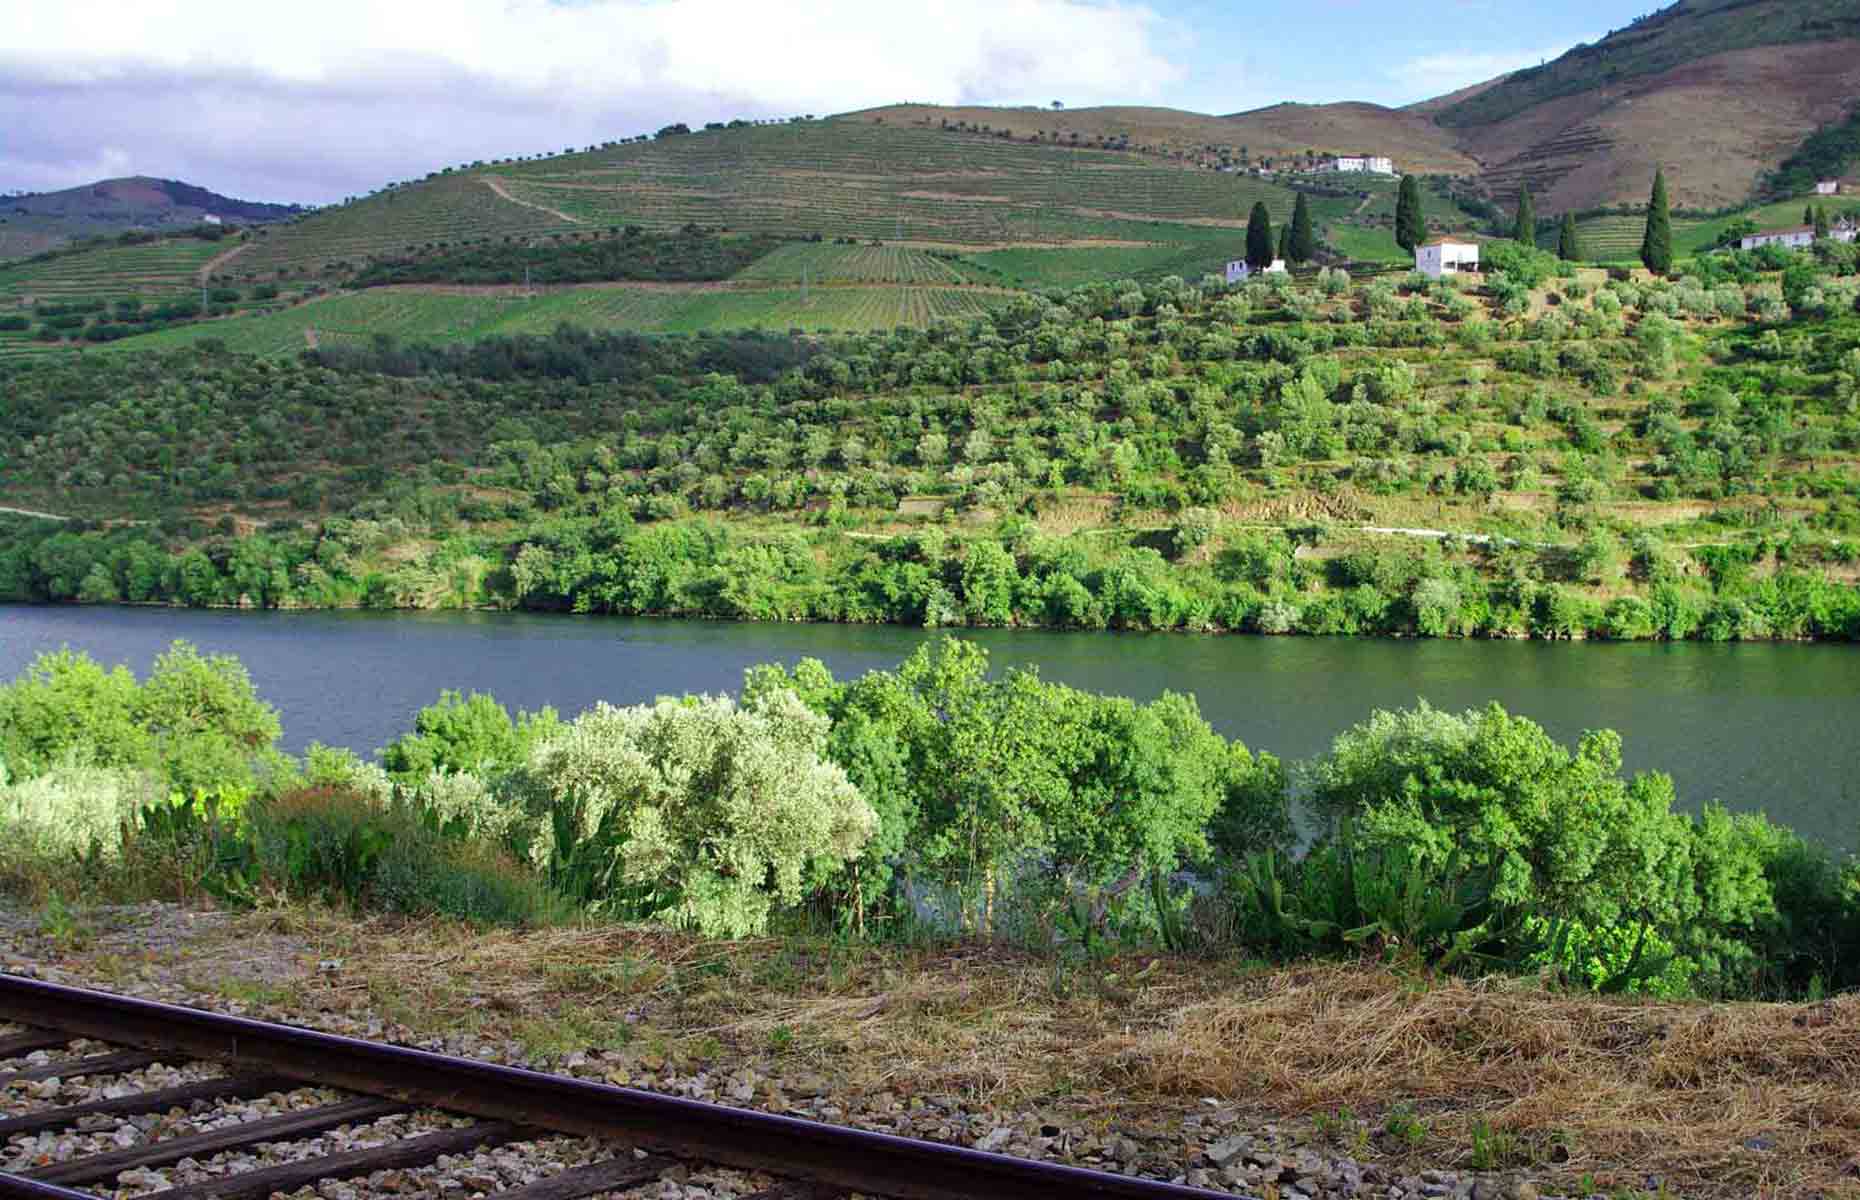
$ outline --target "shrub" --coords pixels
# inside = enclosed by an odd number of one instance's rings
[[[145,772],[109,767],[58,766],[34,778],[6,784],[0,772],[0,858],[15,865],[29,862],[70,865],[77,857],[97,853],[113,859],[121,850],[125,824],[131,821],[139,809],[163,795],[160,782]]]
[[[382,750],[382,765],[391,777],[404,781],[422,780],[435,772],[468,772],[493,776],[521,764],[532,746],[561,725],[553,708],[519,715],[515,720],[493,697],[473,692],[468,698],[455,691],[444,691],[437,702],[420,710],[412,729]]]
[[[1585,735],[1572,755],[1529,720],[1510,716],[1498,705],[1456,716],[1422,705],[1412,710],[1379,713],[1341,736],[1311,770],[1311,800],[1345,853],[1399,854],[1415,869],[1435,873],[1430,885],[1454,894],[1472,888],[1492,906],[1478,927],[1481,935],[1505,944],[1513,958],[1542,939],[1516,921],[1536,917],[1557,941],[1578,930],[1590,945],[1618,945],[1617,929],[1626,929],[1639,945],[1655,934],[1696,954],[1699,965],[1715,966],[1730,931],[1749,931],[1771,906],[1758,864],[1762,829],[1709,812],[1699,824],[1672,812],[1672,781],[1659,773],[1620,778],[1620,738],[1608,730]]]
[[[745,937],[765,930],[774,907],[798,903],[810,868],[854,858],[875,830],[876,816],[841,768],[822,760],[830,722],[784,691],[740,709],[727,698],[701,698],[625,708],[600,705],[533,749],[521,784],[534,816],[527,851],[537,864],[564,863],[591,846],[600,868],[597,901],[630,886],[648,915],[715,936]]]

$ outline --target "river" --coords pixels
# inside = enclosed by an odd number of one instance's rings
[[[1716,797],[1735,810],[1761,810],[1813,837],[1851,847],[1860,829],[1860,649],[1844,644],[1546,643],[971,631],[998,665],[1037,665],[1046,677],[1084,688],[1148,699],[1167,689],[1193,693],[1217,730],[1288,759],[1319,754],[1335,734],[1379,708],[1412,705],[1418,697],[1453,710],[1497,700],[1570,742],[1585,729],[1611,727],[1622,733],[1628,767],[1670,772],[1688,810]],[[552,705],[569,716],[601,699],[628,704],[668,693],[734,691],[749,664],[817,657],[841,676],[894,665],[933,633],[897,627],[712,623],[506,614],[245,613],[167,609],[0,607],[0,680],[15,677],[37,654],[66,645],[141,673],[174,638],[243,660],[261,694],[282,712],[286,748],[297,752],[313,740],[371,753],[410,725],[413,715],[445,688],[489,692],[514,709]]]

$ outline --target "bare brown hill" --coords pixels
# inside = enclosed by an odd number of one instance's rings
[[[1860,40],[1845,40],[1765,46],[1716,54],[1665,71],[1545,101],[1497,123],[1459,128],[1462,146],[1485,165],[1480,177],[1501,200],[1516,194],[1520,180],[1528,180],[1542,212],[1644,200],[1655,168],[1665,165],[1675,205],[1715,209],[1747,200],[1762,173],[1775,167],[1818,125],[1841,118],[1860,92]]]
[[[1479,164],[1457,147],[1455,136],[1421,114],[1358,101],[1317,105],[1284,103],[1221,118],[1233,132],[1229,136],[1255,149],[1273,145],[1275,153],[1301,153],[1312,148],[1322,153],[1372,153],[1392,157],[1398,170],[1432,174],[1466,174],[1476,171]]]

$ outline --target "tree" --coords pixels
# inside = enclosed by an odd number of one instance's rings
[[[1656,173],[1648,208],[1647,220],[1640,255],[1643,265],[1656,274],[1666,274],[1672,267],[1672,242],[1670,210],[1663,168]]]
[[[1521,181],[1519,197],[1513,233],[1514,240],[1524,245],[1534,247],[1536,243],[1536,221],[1534,207],[1527,182]]]
[[[1276,246],[1276,257],[1281,260],[1291,261],[1292,226],[1288,224],[1281,227],[1278,234]]]
[[[1256,202],[1251,211],[1248,222],[1246,242],[1246,260],[1254,270],[1260,270],[1270,265],[1274,256],[1275,245],[1269,213],[1264,202]]]
[[[1818,206],[1813,211],[1811,219],[1808,223],[1813,226],[1815,240],[1826,240],[1830,235],[1830,222],[1825,206]]]
[[[547,864],[589,843],[605,860],[599,873],[616,895],[632,891],[650,916],[712,936],[741,937],[762,933],[775,906],[800,902],[805,880],[827,866],[855,859],[876,830],[877,816],[841,767],[825,760],[830,722],[791,691],[778,691],[739,707],[726,697],[685,697],[625,709],[600,704],[533,749],[523,782],[530,809],[530,860]]]
[[[1573,212],[1566,212],[1561,219],[1557,252],[1559,258],[1565,261],[1581,261],[1583,254]]]
[[[1315,239],[1306,195],[1302,191],[1297,195],[1291,224],[1290,261],[1297,263],[1309,261],[1315,254]]]
[[[1411,252],[1426,238],[1425,218],[1418,178],[1412,175],[1404,175],[1399,186],[1395,226],[1395,236],[1397,243],[1402,249]]]

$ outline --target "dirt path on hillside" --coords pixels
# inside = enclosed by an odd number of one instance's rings
[[[487,186],[500,197],[512,203],[550,214],[566,222],[577,224],[584,223],[581,219],[554,208],[517,197],[509,192],[505,187],[502,180],[492,175],[485,175],[480,177]]]
[[[0,514],[9,514],[60,522],[68,522],[76,519],[68,516],[8,506],[0,506]]]
[[[210,259],[198,269],[197,281],[205,285],[213,273],[249,248],[254,243],[247,241],[217,255]]]

